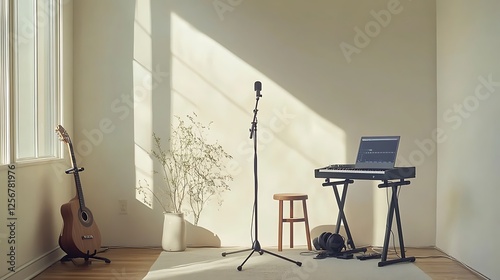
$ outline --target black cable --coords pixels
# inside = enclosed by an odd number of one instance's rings
[[[250,235],[251,239],[251,243],[253,246],[254,242],[254,230],[253,226],[254,228],[255,212],[256,202],[254,199],[253,209],[252,207],[251,224],[250,231],[251,231]]]

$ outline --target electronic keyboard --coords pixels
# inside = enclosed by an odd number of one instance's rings
[[[334,164],[326,167],[315,169],[315,178],[325,178],[348,179],[373,180],[390,180],[411,178],[415,178],[416,174],[415,167],[396,167],[388,169],[376,169],[360,168],[356,168],[354,164]]]

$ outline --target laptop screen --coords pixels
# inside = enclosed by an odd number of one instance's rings
[[[360,144],[355,166],[356,168],[379,169],[388,169],[393,168],[395,163],[399,144],[400,136],[378,136],[366,137],[366,136],[361,138]]]

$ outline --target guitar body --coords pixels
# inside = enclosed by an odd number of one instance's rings
[[[100,250],[101,244],[101,237],[100,232],[93,218],[91,211],[85,207],[81,210],[78,198],[76,197],[61,206],[61,213],[64,225],[61,233],[59,237],[59,244],[62,250],[66,252],[71,257],[88,257],[96,254]]]
[[[68,145],[72,164],[72,168],[68,169],[65,173],[74,175],[76,191],[76,196],[68,202],[61,206],[61,213],[63,220],[63,228],[59,237],[59,242],[60,248],[68,254],[60,261],[65,261],[74,258],[83,258],[87,259],[91,257],[104,260],[108,263],[110,262],[108,259],[94,256],[99,252],[101,245],[101,236],[98,228],[95,222],[91,211],[85,205],[79,174],[85,169],[77,167],[71,139],[65,129],[59,124],[56,129],[60,139]]]

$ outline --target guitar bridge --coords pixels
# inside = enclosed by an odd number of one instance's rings
[[[82,241],[83,240],[93,239],[95,237],[92,235],[83,235],[82,237]]]

